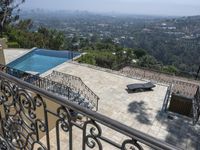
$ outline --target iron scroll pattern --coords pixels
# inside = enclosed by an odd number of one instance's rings
[[[46,128],[46,125],[44,121],[37,118],[36,111],[37,108],[42,101],[42,98],[38,95],[33,96],[25,90],[24,90],[16,85],[11,83],[11,82],[1,79],[0,84],[0,93],[1,115],[1,132],[3,139],[4,137],[4,142],[7,148],[8,149],[17,149],[24,150],[33,149],[35,144],[37,144],[40,149],[44,150],[46,149],[44,145],[43,144],[39,142],[39,132],[44,132]]]
[[[81,79],[75,76],[73,76],[54,71],[49,75],[44,78],[37,75],[33,75],[29,73],[13,68],[3,65],[0,64],[0,71],[4,72],[22,80],[40,88],[44,89],[48,91],[67,98],[72,101],[79,104],[80,105],[92,110],[97,111],[98,109],[98,105],[99,97],[91,90],[85,85]],[[61,82],[60,78],[61,76],[62,80]]]
[[[77,150],[76,145],[77,138],[75,139],[78,130],[79,143],[80,149],[85,150],[94,149],[103,150],[107,150],[107,146],[112,147],[111,149],[132,150],[143,150],[143,145],[157,149],[163,149],[166,143],[159,145],[155,145],[150,142],[145,137],[144,139],[136,134],[130,134],[117,128],[110,124],[106,124],[105,118],[98,117],[96,113],[69,102],[68,104],[62,104],[56,99],[53,100],[52,95],[41,91],[35,92],[34,86],[30,85],[31,86],[24,90],[25,82],[16,82],[8,77],[2,76],[0,71],[0,130],[0,150],[27,150],[36,149],[41,150],[62,149]],[[122,135],[122,139],[118,141],[113,139],[113,135],[106,136],[109,131],[113,132],[113,134],[118,134]],[[54,107],[50,108],[50,103],[51,101],[55,103]],[[82,116],[82,120],[80,120],[79,116]],[[49,120],[51,116],[53,119]],[[144,137],[143,133],[140,133]],[[63,143],[63,139],[66,141]]]
[[[84,150],[87,148],[85,147],[92,149],[96,147],[100,150],[104,149],[101,143],[102,137],[102,130],[99,124],[94,121],[90,119],[82,124],[75,122],[71,113],[70,114],[71,110],[65,107],[61,106],[58,107],[55,114],[48,109],[46,104],[44,100],[40,95],[33,93],[29,92],[10,82],[5,80],[1,79],[0,84],[1,93],[0,91],[1,116],[1,120],[2,136],[0,139],[0,149],[8,150],[13,149],[27,150],[34,149],[36,145],[40,150],[44,150],[51,149],[50,143],[49,130],[49,122],[47,121],[48,113],[54,114],[57,119],[55,120],[56,136],[56,145],[57,149],[61,149],[62,147],[60,143],[60,134],[61,130],[68,133],[69,139],[69,144],[68,142],[69,149],[73,150],[72,137],[72,127],[76,126],[83,131],[83,142],[82,146]],[[127,144],[131,144],[139,149],[142,149],[140,145],[135,141],[128,140],[123,142],[120,147],[116,143],[109,141],[113,146],[124,150]],[[40,140],[40,134],[43,133],[46,137],[46,144],[43,144]],[[43,108],[43,117],[37,117],[37,110]]]
[[[78,93],[80,93],[82,97],[83,96],[85,100],[89,101],[89,102],[92,106],[93,107],[97,110],[96,111],[98,110],[98,105],[99,97],[84,83],[80,77],[79,79],[79,77],[68,74],[62,73],[54,70],[52,73],[45,77],[46,78],[56,82],[61,83],[64,85],[66,85]]]
[[[193,124],[195,124],[199,121],[200,113],[200,87],[198,86],[196,93],[193,99]]]

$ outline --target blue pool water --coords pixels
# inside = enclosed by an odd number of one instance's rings
[[[12,62],[9,64],[8,65],[8,66],[19,70],[26,71],[30,71],[37,72],[40,74],[45,72],[54,67],[71,59],[79,55],[79,53],[75,53],[70,51],[57,51],[42,49],[36,49]]]

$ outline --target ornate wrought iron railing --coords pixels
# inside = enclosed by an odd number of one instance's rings
[[[200,113],[200,87],[198,87],[198,88],[195,95],[193,99],[193,123],[195,124],[199,121]]]
[[[59,149],[57,150],[64,149],[74,150],[98,149],[102,150],[121,149],[123,150],[128,149],[150,149],[177,150],[178,148],[161,141],[122,124],[98,113],[87,109],[78,105],[59,96],[40,88],[22,80],[0,71],[0,125],[0,149],[8,150],[13,149],[24,150],[37,149],[44,150]],[[74,118],[73,112],[75,112],[82,116],[82,119],[78,118]]]
[[[38,75],[33,75],[29,73],[18,70],[7,66],[1,65],[0,66],[0,71],[2,71],[4,72],[20,79],[38,87],[46,90],[53,93],[64,97],[68,99],[67,100],[73,101],[73,102],[77,103],[82,106],[92,110],[97,110],[97,107],[87,99],[81,94],[77,92],[73,89],[66,85],[50,80],[46,78],[39,77]]]
[[[52,73],[45,77],[46,78],[48,79],[56,82],[61,83],[69,87],[73,90],[79,93],[80,94],[92,104],[96,109],[97,111],[98,109],[98,105],[99,97],[86,85],[85,84],[82,80],[81,78],[71,75],[63,73],[57,71],[53,71]]]

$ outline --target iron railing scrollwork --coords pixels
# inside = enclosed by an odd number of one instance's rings
[[[174,150],[178,148],[138,131],[100,114],[80,106],[77,104],[67,100],[66,98],[54,94],[29,83],[0,71],[0,110],[1,120],[0,124],[1,128],[0,137],[0,144],[1,149],[10,150],[10,149],[21,150],[42,149],[40,150],[63,149],[75,150],[80,149],[84,150],[93,149],[103,150],[118,149],[124,150],[129,149],[136,149],[141,150],[148,147],[152,149]],[[76,112],[83,117],[74,119],[74,116],[72,112]],[[119,134],[119,140],[114,139],[115,134]],[[106,146],[112,147],[110,149]]]
[[[57,71],[53,71],[52,73],[47,76],[46,77],[46,78],[56,82],[61,83],[68,86],[69,87],[75,91],[81,94],[81,96],[82,96],[92,104],[94,108],[96,108],[97,111],[98,109],[98,105],[99,97],[86,85],[85,84],[82,80],[81,78],[71,75],[63,73]]]
[[[37,75],[33,75],[29,73],[2,65],[0,63],[0,70],[6,73],[16,77],[20,79],[38,87],[46,90],[55,94],[60,95],[67,98],[69,100],[79,104],[80,105],[89,109],[94,110],[98,110],[98,105],[99,97],[93,92],[83,83],[81,79],[74,76],[71,76],[71,80],[66,80],[62,82],[57,82],[53,79],[54,78],[50,79],[47,77],[44,78]],[[67,83],[68,81],[68,85]]]
[[[0,150],[11,150],[11,149],[7,141],[1,136],[0,137]]]

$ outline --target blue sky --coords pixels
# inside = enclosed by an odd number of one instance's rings
[[[160,15],[168,15],[172,16],[176,15],[181,16],[196,15],[200,15],[200,0],[26,0],[25,4],[23,4],[23,8],[33,8],[31,9],[38,8],[52,10],[85,10],[93,12],[114,12],[118,13],[139,14]]]

